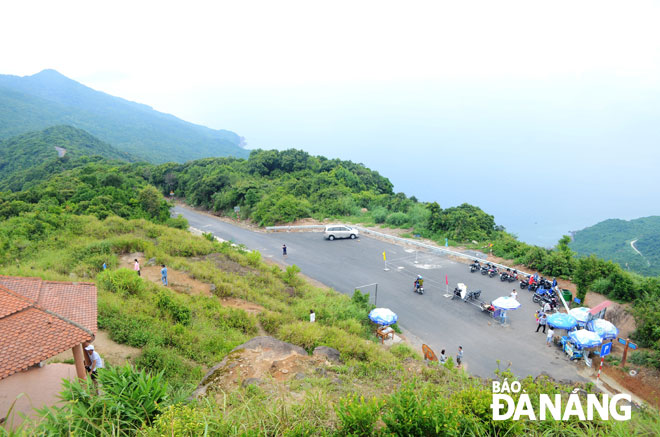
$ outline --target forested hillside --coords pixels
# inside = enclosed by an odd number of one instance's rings
[[[231,131],[211,129],[184,121],[174,116],[156,111],[146,105],[132,102],[94,90],[68,78],[53,70],[45,70],[37,74],[24,77],[0,75],[0,138],[6,138],[56,125],[66,124],[82,129],[123,151],[153,163],[173,161],[183,162],[192,159],[213,156],[226,156],[247,157],[249,152],[239,146],[241,138]]]
[[[129,154],[122,152],[107,144],[102,142],[85,131],[68,126],[56,126],[40,131],[27,133],[16,137],[0,141],[0,190],[6,190],[19,191],[31,183],[45,180],[51,175],[55,174],[84,163],[83,157],[93,157],[130,162],[138,160]]]
[[[610,259],[628,270],[649,276],[660,275],[660,216],[651,216],[628,221],[616,219],[610,219],[576,232],[570,246],[574,250],[580,255],[587,256],[593,254],[604,259]]]

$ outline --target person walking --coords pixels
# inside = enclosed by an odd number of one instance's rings
[[[554,332],[553,328],[550,326],[547,333],[547,337],[546,339],[547,345],[549,348],[552,344]]]
[[[538,321],[538,325],[536,331],[534,331],[538,333],[540,328],[542,327],[544,334],[546,331],[547,317],[545,313],[541,312],[539,315]]]
[[[286,244],[283,244],[282,246],[282,250],[283,256],[287,256],[287,249]]]
[[[460,369],[462,365],[463,357],[463,350],[462,346],[459,345],[458,350],[456,361],[457,361],[458,367]]]
[[[135,259],[134,270],[137,272],[138,276],[142,276],[141,275],[140,265],[138,259]]]
[[[553,277],[552,283],[552,287],[553,289],[557,286],[558,282],[557,282],[556,278]]]
[[[313,309],[310,309],[310,321],[311,323],[315,322],[315,313]]]
[[[168,278],[167,276],[168,272],[166,267],[163,263],[161,271],[162,282],[164,286],[168,286]]]

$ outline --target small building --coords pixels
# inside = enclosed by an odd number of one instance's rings
[[[11,380],[13,376],[20,376],[22,386],[26,370],[41,367],[46,360],[66,350],[71,350],[75,365],[75,373],[78,378],[86,378],[84,345],[94,340],[97,330],[97,291],[94,283],[45,281],[39,278],[0,276],[0,394],[0,421],[4,418],[13,401],[9,388],[12,384]],[[29,385],[39,389],[40,385],[38,381],[31,381]],[[35,393],[36,397],[43,397],[44,393]],[[31,405],[38,408],[43,405]]]

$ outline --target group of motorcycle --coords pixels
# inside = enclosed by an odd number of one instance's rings
[[[470,272],[473,273],[477,271],[480,271],[482,275],[487,275],[491,278],[495,276],[499,273],[500,279],[503,283],[504,281],[513,282],[519,278],[516,270],[511,271],[509,268],[500,272],[497,267],[489,263],[482,265],[476,260],[470,265]]]
[[[553,311],[558,306],[558,299],[550,281],[542,277],[534,281],[533,276],[525,275],[520,280],[520,288],[529,290],[534,293],[532,300],[536,303],[543,307],[548,303]],[[500,272],[492,263],[480,264],[478,260],[474,260],[469,266],[471,274],[478,271],[483,275],[487,275],[492,278],[499,273],[501,282],[513,282],[519,279],[518,271],[508,268]]]

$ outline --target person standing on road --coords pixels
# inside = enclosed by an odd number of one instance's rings
[[[140,265],[137,258],[136,260],[135,258],[134,270],[137,272],[138,276],[141,276]]]
[[[546,339],[547,345],[549,348],[552,344],[554,332],[553,328],[550,326],[547,333],[547,337]]]
[[[287,256],[287,249],[286,244],[283,244],[282,247],[283,256]]]
[[[517,300],[517,291],[514,289],[513,289],[510,295],[510,297]]]
[[[460,369],[462,365],[463,357],[463,350],[462,346],[459,345],[458,350],[456,361],[457,361],[458,367]]]
[[[538,332],[541,327],[542,327],[544,334],[546,331],[547,317],[545,313],[541,312],[539,315],[538,324],[537,328],[535,332]]]
[[[446,364],[447,360],[447,357],[445,353],[445,349],[443,349],[442,348],[441,353],[439,360],[440,364]]]
[[[557,282],[556,278],[553,278],[552,285],[553,290],[557,285]]]
[[[168,286],[168,278],[167,276],[168,272],[166,267],[163,263],[161,271],[162,281],[162,282],[164,286]]]

